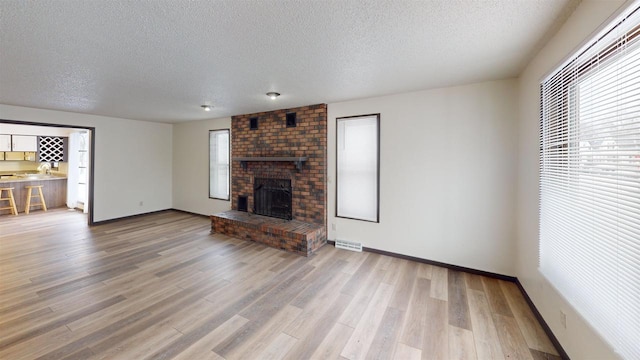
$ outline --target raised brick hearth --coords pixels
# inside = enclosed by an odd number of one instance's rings
[[[326,183],[327,169],[327,104],[318,104],[309,106],[258,113],[232,116],[231,143],[232,166],[231,211],[211,216],[213,232],[221,233],[240,238],[252,240],[307,256],[326,243],[327,199]],[[255,178],[280,179],[291,180],[291,211],[293,220],[289,221],[254,215],[254,183]],[[248,213],[238,212],[238,199],[240,195],[246,199]],[[301,164],[294,161],[272,161],[268,158],[306,158]],[[240,160],[249,158],[253,160]]]
[[[272,247],[307,256],[326,243],[326,232],[324,226],[293,220],[286,220],[232,210],[212,215],[212,232],[219,233],[242,239],[259,242]]]

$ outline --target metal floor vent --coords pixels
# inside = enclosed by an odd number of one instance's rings
[[[349,250],[351,251],[362,252],[362,244],[358,242],[354,242],[343,240],[335,240],[335,247],[341,249]]]

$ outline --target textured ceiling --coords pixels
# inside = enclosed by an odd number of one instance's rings
[[[541,44],[577,5],[578,0],[430,0],[418,1],[350,0],[254,1],[120,0],[96,1],[82,0],[36,1],[0,0],[0,103],[5,104],[164,122],[175,122],[218,117],[319,103],[325,103],[517,76]],[[283,95],[274,102],[264,94],[269,91],[279,91]],[[212,112],[201,111],[200,104],[213,104]]]

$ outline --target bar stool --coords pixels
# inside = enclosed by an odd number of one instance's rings
[[[14,215],[18,215],[18,214],[13,193],[13,187],[9,187],[11,188],[0,188],[0,201],[8,201],[9,203],[9,207],[4,207],[0,208],[0,210],[11,210],[11,214]],[[6,191],[8,197],[4,197],[2,196],[4,191]]]
[[[41,206],[44,211],[47,211],[47,209],[44,197],[42,191],[42,186],[44,185],[34,185],[30,186],[25,186],[26,190],[28,188],[27,197],[25,208],[25,214],[29,214],[31,206]],[[40,201],[40,203],[31,203],[31,199],[34,197],[39,197]],[[34,195],[32,195],[32,191],[34,188],[38,190],[38,194]]]

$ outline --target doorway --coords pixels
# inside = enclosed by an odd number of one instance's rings
[[[15,173],[21,176],[38,173],[67,179],[64,191],[58,186],[55,198],[57,207],[65,206],[70,209],[86,212],[89,226],[93,224],[93,201],[95,133],[95,127],[26,122],[0,119],[0,134],[9,134],[19,136],[35,136],[38,140],[38,152],[35,159],[25,157],[24,159],[10,160],[0,161],[0,174],[8,174]],[[50,139],[60,140],[64,145],[64,158],[53,158],[45,156],[41,151]]]

